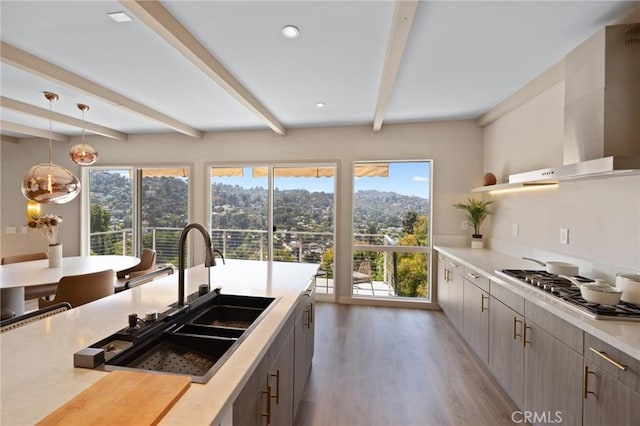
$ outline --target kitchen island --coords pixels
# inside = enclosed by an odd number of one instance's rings
[[[101,371],[73,367],[73,354],[127,326],[128,314],[135,313],[143,317],[145,312],[167,310],[167,306],[178,299],[177,273],[130,290],[116,294],[0,335],[1,394],[0,425],[26,425],[35,423],[109,373]],[[284,324],[292,316],[298,299],[310,287],[318,268],[316,264],[227,260],[226,265],[220,265],[210,269],[211,288],[222,286],[222,293],[232,294],[277,297],[276,303],[206,384],[192,383],[188,390],[162,420],[161,424],[191,425],[216,424],[229,421],[233,403]],[[200,265],[186,271],[186,294],[197,292],[199,285],[208,282],[207,269]]]

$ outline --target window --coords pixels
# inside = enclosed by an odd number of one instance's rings
[[[145,248],[156,249],[156,264],[161,265],[178,267],[178,239],[183,228],[189,221],[189,168],[180,168],[92,167],[85,169],[84,181],[89,190],[83,191],[83,203],[89,214],[83,215],[88,218],[86,229],[88,237],[83,239],[83,253],[94,255],[115,254],[137,255]]]

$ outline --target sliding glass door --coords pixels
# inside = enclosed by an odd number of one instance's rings
[[[333,293],[333,277],[332,272],[334,237],[335,191],[335,165],[260,165],[259,166],[241,165],[234,167],[211,167],[211,233],[215,245],[222,250],[226,258],[250,259],[323,264],[323,274],[317,283],[317,291],[323,293]]]

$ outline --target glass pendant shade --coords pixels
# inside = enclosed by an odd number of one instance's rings
[[[32,166],[22,180],[22,193],[29,200],[37,203],[54,204],[64,204],[73,200],[80,193],[81,189],[80,181],[72,172],[65,168],[52,162],[53,149],[52,148],[52,126],[50,117],[49,124],[49,162]],[[50,115],[52,108],[52,103],[60,98],[57,94],[50,92],[44,92],[44,96],[49,101]]]
[[[91,165],[95,163],[98,159],[98,152],[94,148],[90,146],[85,143],[85,136],[84,134],[85,130],[83,125],[82,132],[82,143],[73,146],[70,151],[70,157],[73,162],[77,164],[82,166]],[[84,113],[90,109],[88,105],[79,103],[78,102],[77,106],[82,112],[82,118],[84,123]]]
[[[82,143],[73,146],[70,151],[70,157],[73,162],[77,164],[82,166],[91,165],[95,163],[98,159],[98,153],[94,148],[86,144]]]
[[[77,177],[70,171],[62,166],[50,163],[44,163],[33,166],[23,178],[22,189],[23,195],[28,199],[39,203],[52,204],[63,204],[71,201],[81,192],[81,184]]]

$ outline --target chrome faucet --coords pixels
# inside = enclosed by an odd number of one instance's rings
[[[219,250],[213,250],[210,235],[202,225],[198,223],[191,223],[186,225],[181,234],[179,240],[179,272],[178,283],[179,287],[178,291],[178,307],[183,307],[185,304],[185,281],[184,277],[185,273],[185,263],[184,256],[186,240],[188,234],[190,230],[195,229],[201,233],[205,241],[206,246],[204,267],[216,266],[214,251],[222,255]],[[223,262],[224,264],[224,257],[222,257]]]

